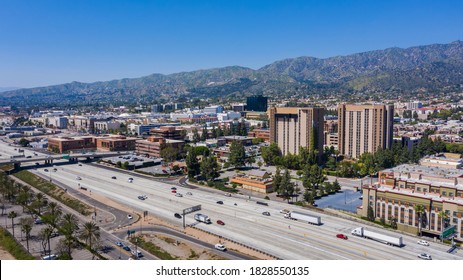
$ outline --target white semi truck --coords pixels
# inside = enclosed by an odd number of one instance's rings
[[[310,223],[308,224],[321,225],[321,217],[307,214],[305,213],[293,211],[292,211],[288,213],[283,217],[294,220],[300,220]]]
[[[202,222],[208,224],[212,223],[211,222],[210,218],[206,215],[198,213],[197,215],[196,213],[194,217],[196,221]]]
[[[356,228],[350,232],[354,235],[370,239],[391,245],[401,247],[405,244],[403,244],[403,239],[401,236],[399,237],[390,236],[385,234],[374,232],[363,227],[358,227],[360,228]]]

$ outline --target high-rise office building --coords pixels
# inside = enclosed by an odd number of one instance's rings
[[[394,109],[393,105],[377,104],[371,105],[342,104],[338,106],[338,132],[339,150],[341,154],[351,158],[359,158],[362,154],[367,152],[372,153],[376,152],[379,148],[384,149],[391,148],[393,137],[393,125]]]
[[[318,150],[320,156],[323,152],[324,137],[323,133],[324,125],[324,108],[301,108],[279,107],[273,107],[269,109],[270,129],[270,143],[277,143],[279,147],[284,155],[290,154],[298,154],[301,147]]]
[[[252,111],[263,112],[267,111],[268,107],[268,98],[261,95],[255,95],[257,96],[253,96],[247,97],[247,101],[246,110],[248,111]]]

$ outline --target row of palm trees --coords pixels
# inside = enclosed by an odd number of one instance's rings
[[[422,230],[423,224],[427,223],[425,222],[423,222],[423,217],[426,212],[426,208],[422,205],[420,204],[416,204],[414,207],[415,212],[418,216],[419,220],[418,228],[420,236],[422,235]],[[448,213],[446,211],[442,210],[438,212],[438,218],[440,219],[441,223],[441,230],[442,234],[445,228],[445,222],[448,221],[449,217]]]
[[[29,241],[31,237],[31,232],[34,225],[34,220],[41,219],[46,225],[38,234],[38,238],[41,240],[43,249],[45,251],[51,252],[51,245],[50,240],[55,233],[59,233],[65,237],[58,243],[57,249],[60,253],[61,257],[65,259],[71,259],[72,248],[80,242],[79,238],[83,240],[92,253],[100,241],[100,231],[98,226],[92,221],[84,223],[82,230],[79,229],[77,216],[70,213],[64,213],[61,207],[55,202],[49,202],[44,194],[40,192],[34,193],[29,186],[24,185],[17,182],[8,177],[5,173],[0,173],[0,187],[2,215],[5,215],[6,203],[21,205],[24,213],[28,213],[30,216],[20,218],[19,224],[21,229],[21,238],[23,233],[25,234],[27,251],[30,252],[29,245]],[[10,211],[7,215],[8,219],[11,219],[13,237],[15,234],[15,219],[20,215],[14,211]]]

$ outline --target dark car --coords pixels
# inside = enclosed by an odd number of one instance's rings
[[[116,176],[112,176],[111,178],[113,179],[117,179]]]
[[[222,221],[220,220],[217,220],[217,224],[222,225],[222,226],[226,224]]]
[[[122,247],[124,248],[123,249],[126,251],[131,251],[130,247],[126,245]]]
[[[215,203],[220,204],[224,204],[223,201],[218,201]]]
[[[336,237],[338,238],[347,240],[348,238],[346,235],[342,234],[337,234]]]
[[[270,216],[270,213],[266,211],[261,213],[266,216]]]
[[[171,187],[171,190],[177,190],[177,188],[175,187]]]
[[[180,219],[181,218],[183,217],[178,213],[175,213],[174,215],[175,217]]]
[[[48,172],[48,169],[44,169],[44,172]]]

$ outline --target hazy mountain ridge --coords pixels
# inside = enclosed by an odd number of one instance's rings
[[[276,61],[257,70],[236,66],[177,73],[168,75],[154,74],[139,78],[125,79],[91,83],[74,82],[60,85],[27,89],[22,89],[0,93],[0,104],[50,104],[123,103],[156,102],[160,97],[207,96],[246,95],[260,93],[271,96],[283,95],[342,94],[363,93],[367,94],[371,93],[386,94],[392,92],[438,90],[445,87],[461,87],[463,79],[463,42],[457,41],[449,44],[436,44],[403,49],[399,48],[391,48],[323,59],[311,57],[301,57]]]

